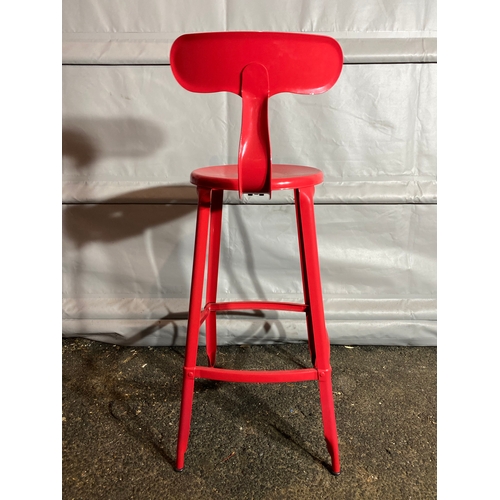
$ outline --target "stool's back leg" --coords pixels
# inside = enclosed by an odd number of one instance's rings
[[[319,376],[319,387],[325,440],[332,459],[332,470],[334,474],[340,473],[340,466],[332,387],[331,378],[330,353],[330,344],[325,321],[318,252],[314,207],[314,187],[298,189],[296,195],[299,201],[299,211],[298,215],[302,232],[303,248],[303,255],[306,269],[305,276],[309,295],[311,322],[313,330],[316,359],[315,367],[317,368]]]
[[[309,349],[313,366],[315,366],[315,361],[316,355],[315,350],[313,330],[311,317],[310,304],[310,298],[306,264],[304,250],[304,238],[301,219],[301,215],[299,191],[297,188],[294,192],[298,239],[300,260],[302,279],[304,299],[305,304],[308,306],[306,312],[306,320]]]
[[[196,365],[203,289],[206,257],[210,208],[210,190],[198,188],[198,203],[197,220],[190,299],[188,318],[186,348],[180,416],[177,449],[176,470],[181,471],[184,466],[184,455],[187,448],[191,418],[194,387],[194,369]]]
[[[215,303],[217,296],[218,272],[219,268],[220,250],[223,190],[213,190],[211,198],[210,219],[210,235],[208,257],[206,300],[207,303]],[[208,315],[206,322],[206,348],[209,365],[214,367],[215,363],[217,341],[216,324],[216,315],[215,311],[211,311]]]

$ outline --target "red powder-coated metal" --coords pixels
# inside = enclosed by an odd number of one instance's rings
[[[263,371],[237,370],[223,369],[211,367],[197,367],[191,372],[195,378],[202,378],[221,381],[249,383],[270,383],[293,382],[312,380],[319,380],[318,370],[314,368],[307,369],[285,370]]]
[[[273,190],[285,188],[282,186],[272,186],[271,153],[268,124],[268,98],[278,93],[287,92],[302,94],[315,94],[324,92],[333,86],[341,72],[343,60],[341,48],[334,39],[324,36],[289,33],[247,32],[225,32],[189,34],[179,37],[172,46],[170,58],[173,73],[178,82],[189,91],[201,93],[227,91],[242,96],[242,121],[237,174],[231,177],[237,182],[240,197],[245,193],[265,193],[271,195]],[[288,176],[308,176],[292,168]],[[199,186],[203,185],[192,176],[191,181]],[[320,173],[317,184],[323,180]],[[234,189],[232,185],[221,189]],[[287,188],[296,188],[302,186],[294,185]],[[210,176],[215,172],[205,172]],[[225,178],[228,172],[222,172]]]
[[[268,119],[268,99],[279,92],[314,94],[325,92],[335,84],[342,70],[343,58],[340,46],[330,37],[304,34],[252,32],[192,33],[179,37],[172,46],[170,60],[174,76],[183,87],[192,92],[232,92],[242,96],[242,126],[237,164],[206,167],[193,170],[190,181],[198,188],[198,207],[186,347],[177,451],[176,470],[182,470],[188,443],[195,379],[200,378],[231,382],[256,383],[275,383],[318,380],[325,440],[332,459],[332,473],[340,474],[340,466],[331,377],[330,348],[324,313],[314,211],[314,187],[323,181],[323,173],[314,167],[272,164]],[[245,193],[270,193],[284,189],[293,189],[304,297],[304,303],[254,301],[216,302],[220,252],[223,197],[224,190],[238,191],[240,197]],[[267,309],[305,313],[309,347],[313,368],[289,370],[236,370],[216,367],[216,316],[218,312]],[[196,366],[200,325],[206,322],[206,347],[208,367]],[[205,306],[201,307],[207,259],[208,263]]]
[[[207,306],[210,311],[251,310],[277,310],[297,312],[305,312],[307,308],[306,304],[286,302],[242,301],[240,302],[230,302],[208,303]]]
[[[333,38],[326,36],[279,32],[219,32],[217,33],[199,33],[183,35],[176,40],[171,48],[170,61],[175,78],[183,87],[192,92],[207,93],[226,91],[241,95],[241,73],[246,66],[255,62],[265,66],[269,76],[269,96],[284,92],[303,94],[319,94],[328,90],[335,84],[342,70],[343,56],[340,46]]]

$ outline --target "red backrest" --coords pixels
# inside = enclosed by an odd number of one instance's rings
[[[268,127],[267,108],[268,98],[278,93],[317,94],[325,92],[335,84],[342,70],[343,58],[342,51],[338,43],[330,37],[306,34],[261,32],[222,32],[189,34],[183,35],[174,41],[170,55],[171,68],[176,79],[186,90],[203,93],[226,91],[240,95],[243,99],[242,129],[238,161],[239,169],[239,186],[240,196],[244,193],[270,193],[271,165],[271,152]]]

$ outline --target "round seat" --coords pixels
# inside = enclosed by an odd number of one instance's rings
[[[271,190],[296,189],[317,185],[322,183],[323,179],[323,174],[321,170],[312,167],[283,164],[272,164],[271,169]],[[234,164],[233,165],[213,166],[196,169],[191,173],[190,182],[199,187],[213,189],[231,190],[238,191],[238,165]]]

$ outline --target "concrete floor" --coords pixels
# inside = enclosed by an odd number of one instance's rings
[[[247,499],[430,500],[436,497],[436,349],[431,347],[356,347],[332,346],[331,356],[342,469],[339,478],[330,474],[324,463],[329,459],[322,433],[321,415],[316,381],[288,384],[237,384],[197,380],[190,440],[184,473],[173,471],[180,400],[183,348],[120,347],[82,339],[64,339],[63,345],[63,500]],[[283,344],[274,346],[224,347],[219,349],[217,365],[244,369],[284,369],[310,365],[307,344]],[[199,362],[204,364],[204,353],[200,350]]]

